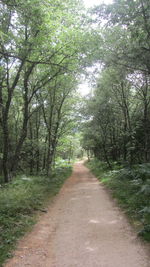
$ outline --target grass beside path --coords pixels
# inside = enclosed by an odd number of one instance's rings
[[[113,170],[108,170],[107,164],[96,159],[92,159],[91,161],[86,163],[86,165],[101,182],[107,186],[111,190],[113,197],[115,197],[120,205],[125,211],[129,217],[131,222],[137,230],[139,235],[143,237],[145,240],[150,242],[150,163],[145,164],[141,164],[135,165],[131,168],[124,168],[116,163],[112,163]]]
[[[32,226],[36,221],[36,210],[42,210],[52,198],[52,197],[58,193],[66,178],[70,177],[72,170],[72,166],[67,166],[69,167],[57,168],[51,177],[47,178],[42,176],[37,177],[37,176],[32,177],[28,176],[21,176],[17,177],[9,184],[5,185],[1,185],[0,190],[0,266],[3,266],[4,261],[9,257],[11,257],[11,251],[15,248],[16,242],[25,232],[31,230]]]

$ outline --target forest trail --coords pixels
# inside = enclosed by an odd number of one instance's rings
[[[116,205],[109,195],[107,191],[81,162],[75,164],[73,174],[66,182],[58,195],[50,206],[47,213],[43,215],[30,234],[29,232],[19,243],[13,259],[12,257],[4,266],[7,267],[23,267],[27,266],[38,267],[150,267],[150,256],[147,247],[139,241],[131,227],[127,221],[123,213]]]

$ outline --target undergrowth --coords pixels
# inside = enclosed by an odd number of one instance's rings
[[[11,257],[11,253],[15,246],[16,242],[26,231],[30,230],[32,225],[36,222],[36,217],[35,215],[37,210],[42,210],[43,208],[50,199],[59,192],[60,189],[66,178],[70,176],[72,168],[68,166],[69,167],[61,167],[57,168],[50,178],[39,176],[41,177],[33,177],[19,176],[15,178],[12,182],[6,185],[1,185],[0,190],[0,266],[3,266],[4,261],[9,257]]]
[[[113,167],[112,171],[108,170],[106,162],[101,162],[96,159],[94,159],[87,163],[87,165],[91,170],[106,186],[112,190],[113,196],[117,199],[119,203],[124,209],[129,216],[132,222],[136,227],[140,236],[141,236],[146,240],[150,242],[150,164],[141,164],[135,165],[131,168],[124,168],[116,163],[113,163]]]

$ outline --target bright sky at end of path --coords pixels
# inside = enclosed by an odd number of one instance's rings
[[[91,7],[95,5],[99,5],[104,3],[105,4],[110,4],[114,1],[112,0],[84,0],[84,3],[87,8]]]

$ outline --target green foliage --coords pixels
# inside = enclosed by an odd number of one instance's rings
[[[60,138],[57,150],[58,159],[56,159],[56,163],[58,160],[60,156],[60,160],[62,161],[61,157],[62,158],[67,161],[70,162],[71,160],[75,160],[77,158],[82,158],[83,156],[83,150],[80,143],[81,138],[81,134],[77,131],[77,123],[76,118],[72,124],[72,127],[70,131],[70,135],[64,136],[61,137],[63,138]]]
[[[87,52],[86,43],[89,49],[93,49],[91,42],[91,32],[86,23],[86,16],[82,1],[70,0],[58,1],[46,0],[37,0],[27,1],[19,0],[17,1],[2,1],[0,8],[0,35],[1,45],[0,50],[1,58],[0,79],[0,106],[3,110],[0,114],[0,170],[4,177],[5,182],[8,182],[15,172],[22,169],[24,173],[37,174],[44,172],[49,174],[52,163],[55,157],[60,138],[70,135],[70,128],[74,127],[73,122],[75,115],[73,113],[77,100],[73,93],[79,82],[79,76],[86,64],[90,64],[91,53]]]
[[[132,222],[138,226],[139,235],[142,236],[145,240],[150,241],[150,164],[145,164],[135,165],[131,168],[122,168],[122,166],[117,166],[113,164],[113,170],[110,171],[106,170],[106,165],[96,160],[91,160],[88,166],[97,177],[107,186],[112,190],[114,197],[118,199],[119,203],[125,210],[131,219]]]
[[[7,185],[1,186],[0,191],[0,267],[5,259],[11,256],[11,251],[14,247],[18,238],[24,234],[27,230],[31,229],[31,227],[36,221],[35,211],[43,208],[46,204],[59,190],[65,180],[71,173],[71,165],[57,169],[53,173],[50,178],[40,176],[38,177],[34,176],[30,177],[23,176],[19,176],[13,180],[13,182]]]
[[[96,176],[98,178],[102,177],[101,176],[101,174],[103,174],[106,169],[107,171],[108,167],[106,162],[102,162],[97,159],[91,159],[90,161],[86,162],[86,164],[90,169]]]
[[[85,129],[83,129],[83,147],[93,152],[95,157],[103,161],[107,161],[109,166],[109,161],[120,161],[124,162],[130,166],[137,163],[150,162],[150,88],[150,64],[149,60],[150,34],[149,36],[150,28],[149,18],[150,6],[150,2],[146,0],[138,1],[114,0],[112,4],[107,5],[103,4],[94,8],[91,12],[94,21],[96,20],[95,28],[97,27],[96,34],[103,39],[99,43],[99,55],[97,57],[103,64],[100,69],[100,72],[93,87],[93,95],[87,102],[85,107],[86,113],[86,118]]]
[[[72,166],[70,165],[74,162],[69,162],[67,159],[57,158],[55,162],[55,167],[56,165],[57,170],[60,170],[67,167]]]

